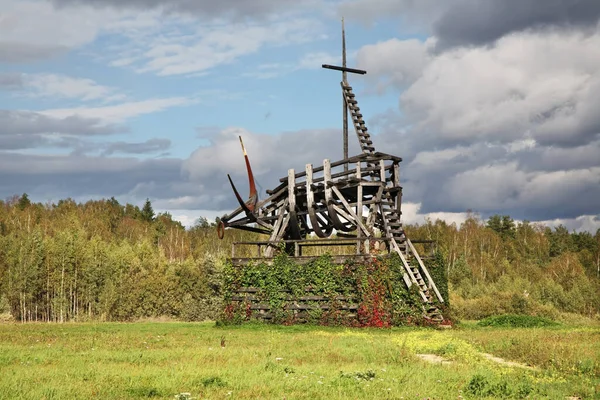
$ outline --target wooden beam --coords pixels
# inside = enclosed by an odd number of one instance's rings
[[[312,181],[313,177],[312,164],[306,164],[305,169],[306,175],[306,179],[305,186],[306,184],[307,202],[307,208],[310,209],[313,207],[314,203],[314,194],[312,186],[313,182]]]
[[[352,209],[337,187],[333,186],[335,187],[332,188],[345,207],[347,211],[352,217],[356,221],[356,225],[362,229],[365,235],[366,236],[370,236],[370,232],[367,229],[362,222],[362,220],[359,220],[357,215]]]
[[[357,203],[356,207],[357,213],[357,220],[362,223],[363,209],[363,186],[359,184],[357,188]],[[361,164],[360,162],[356,164],[356,176],[359,181],[362,180],[361,168]],[[356,250],[358,255],[360,253],[361,243],[358,241]],[[358,238],[362,238],[362,234],[359,229],[357,233]],[[370,235],[365,235],[368,236]]]
[[[330,160],[326,158],[323,162],[323,170],[324,174],[323,178],[325,183],[325,199],[328,204],[332,199],[332,194],[331,188],[328,184],[331,180],[331,169]]]
[[[430,287],[432,287],[438,298],[441,303],[444,303],[444,300],[437,288],[427,269],[421,259],[419,255],[413,245],[411,241],[406,236],[406,242],[408,245],[413,255],[417,260],[419,265],[426,276],[428,280]]]

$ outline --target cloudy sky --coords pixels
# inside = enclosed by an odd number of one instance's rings
[[[70,197],[78,201],[111,197],[140,205],[149,197],[157,211],[167,211],[188,225],[201,215],[213,219],[236,206],[225,175],[230,172],[243,193],[248,189],[237,135],[243,135],[263,195],[289,169],[341,158],[341,110],[338,72],[320,69],[322,63],[340,63],[340,17],[345,16],[350,65],[368,70],[368,75],[350,77],[377,149],[403,157],[404,215],[408,222],[421,222],[425,216],[461,222],[469,209],[485,218],[495,213],[595,232],[600,226],[600,1],[596,0],[278,0],[0,0],[0,199],[27,192],[34,201],[45,202]],[[357,153],[356,137],[351,136],[351,153]]]

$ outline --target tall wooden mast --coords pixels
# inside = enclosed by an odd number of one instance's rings
[[[346,103],[345,97],[343,94],[342,98],[343,118],[343,158],[346,159],[348,158],[348,111]],[[345,34],[344,19],[342,16],[342,67],[345,68],[347,67],[346,60],[346,51]],[[347,73],[344,69],[342,79],[343,77],[343,85],[348,87],[347,80]],[[344,163],[344,171],[347,172],[348,170],[348,165]]]

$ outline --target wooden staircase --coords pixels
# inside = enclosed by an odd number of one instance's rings
[[[426,317],[436,322],[441,322],[444,318],[440,310],[436,305],[436,300],[435,295],[440,303],[445,303],[428,271],[410,240],[405,235],[396,203],[397,196],[393,195],[401,188],[385,188],[383,191],[380,209],[384,224],[385,236],[389,240],[390,252],[395,251],[400,257],[405,269],[404,280],[408,287],[416,284],[423,302],[423,309]]]
[[[359,142],[362,153],[374,154],[375,149],[362,115],[351,86],[348,85],[343,82],[341,84],[343,93],[347,108],[350,112],[353,123]]]
[[[404,281],[408,287],[416,284],[423,302],[425,316],[435,322],[441,322],[444,318],[436,304],[435,295],[440,303],[444,303],[443,299],[416,250],[406,235],[402,227],[400,207],[398,207],[400,199],[399,194],[401,187],[383,187],[380,206],[380,210],[385,230],[385,236],[389,240],[390,252],[395,251],[400,257],[405,267]],[[357,137],[363,154],[375,154],[375,147],[367,128],[351,86],[346,82],[341,82],[342,90],[346,105],[350,113]],[[381,177],[376,173],[369,174],[374,181],[381,181]],[[377,167],[373,164],[368,164],[369,167]]]

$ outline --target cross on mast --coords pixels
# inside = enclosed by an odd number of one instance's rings
[[[366,71],[347,67],[346,62],[346,51],[345,32],[344,19],[342,16],[342,67],[323,64],[322,68],[342,71],[342,86],[348,86],[347,77],[347,72],[364,75]],[[344,93],[342,93],[343,119],[343,158],[348,160],[348,111]],[[348,165],[344,163],[344,171],[348,171]]]
[[[344,94],[342,93],[343,119],[343,155],[344,159],[348,159],[348,112],[347,108]],[[342,16],[342,67],[345,68],[347,67],[346,62],[346,51],[345,34],[344,19]],[[347,71],[342,71],[342,81],[344,86],[348,86],[347,81]],[[348,165],[346,162],[344,165],[344,172],[348,172]]]

